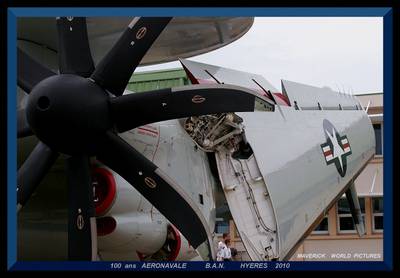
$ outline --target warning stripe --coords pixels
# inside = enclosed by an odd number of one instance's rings
[[[138,130],[146,131],[154,134],[158,135],[158,131],[153,130],[142,127],[139,127]]]

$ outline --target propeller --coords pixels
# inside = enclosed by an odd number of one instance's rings
[[[19,207],[25,204],[57,157],[59,152],[69,156],[66,162],[66,171],[69,191],[68,242],[68,255],[70,260],[95,260],[97,256],[96,230],[90,172],[90,157],[94,156],[124,178],[158,209],[168,220],[176,226],[195,248],[206,242],[210,247],[210,236],[202,213],[180,186],[130,145],[117,135],[117,131],[122,132],[149,123],[171,119],[216,113],[254,111],[255,94],[244,88],[226,85],[196,85],[121,96],[132,74],[147,51],[172,18],[135,18],[109,52],[94,69],[87,35],[85,18],[57,18],[57,26],[60,46],[59,48],[60,74],[56,75],[22,52],[18,50],[18,84],[29,94],[26,109],[18,113],[19,130],[18,134],[34,133],[40,141],[28,158],[18,171],[18,201]],[[117,97],[110,97],[110,92]]]
[[[66,164],[68,191],[68,256],[70,260],[96,260],[97,254],[97,233],[95,215],[95,209],[93,197],[93,189],[91,185],[90,164],[89,158],[86,154],[79,156],[73,156],[67,159]]]
[[[39,63],[24,52],[18,48],[17,57],[18,70],[17,75],[18,77],[17,82],[18,86],[22,88],[25,92],[29,94],[34,86],[41,81],[55,74],[55,73]]]
[[[57,24],[58,42],[59,50],[59,65],[60,73],[70,73],[82,76],[83,77],[89,77],[94,69],[94,63],[92,59],[87,32],[86,18],[80,17],[57,17]]]
[[[173,119],[217,113],[238,112],[246,112],[254,110],[255,97],[252,92],[244,88],[227,85],[219,85],[209,84],[207,85],[198,85],[170,88],[146,92],[132,94],[110,99],[110,107],[113,120],[115,125],[119,132],[123,132],[148,123],[163,121]]]
[[[58,153],[54,152],[47,146],[41,142],[39,142],[20,168],[18,169],[17,182],[17,211],[24,206],[40,182],[58,157]]]
[[[120,38],[100,62],[97,66],[91,77],[94,81],[104,89],[117,96],[122,95],[131,76],[135,69],[139,64],[142,59],[153,43],[165,28],[172,18],[170,17],[136,17],[131,22]]]
[[[17,137],[20,138],[25,137],[31,135],[33,135],[33,133],[29,126],[28,122],[27,122],[25,109],[19,109],[17,112]]]

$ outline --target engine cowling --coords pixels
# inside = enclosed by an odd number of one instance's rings
[[[139,260],[137,252],[139,250],[146,254],[152,254],[161,248],[165,240],[167,233],[167,222],[165,218],[127,182],[121,177],[110,169],[98,164],[92,171],[93,189],[95,200],[97,223],[98,246],[100,257],[104,260]]]
[[[96,212],[96,216],[101,216],[105,214],[112,206],[116,198],[116,184],[114,176],[112,172],[106,168],[100,167],[95,167],[92,171],[92,181],[94,197],[95,208]]]
[[[138,251],[139,260],[145,261],[149,260],[162,261],[187,261],[192,259],[198,256],[198,254],[194,248],[190,244],[179,231],[176,227],[169,223],[167,230],[167,235],[164,243],[162,247],[156,252],[154,254],[146,255]]]

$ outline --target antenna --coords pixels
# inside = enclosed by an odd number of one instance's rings
[[[367,106],[365,110],[365,111],[367,114],[371,103],[371,100],[369,100]]]
[[[343,93],[345,97],[348,97],[348,95],[345,90],[345,86],[342,84]]]
[[[338,94],[341,95],[341,93],[338,85],[335,81],[335,86],[337,89]]]

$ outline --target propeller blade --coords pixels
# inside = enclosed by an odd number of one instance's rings
[[[33,135],[33,133],[29,126],[29,125],[26,118],[26,113],[25,109],[19,109],[17,113],[17,137],[20,138],[28,136]]]
[[[127,84],[134,71],[146,53],[160,34],[170,21],[172,17],[135,17],[119,39],[112,48],[100,62],[97,66],[91,77],[96,83],[116,96],[122,95]]]
[[[127,143],[121,138],[112,132],[108,132],[102,142],[103,146],[101,146],[97,155],[97,159],[112,169],[120,175],[134,187],[167,218],[170,222],[174,224],[195,249],[204,242],[208,240],[208,235],[205,229],[207,225],[200,211],[186,193],[170,178],[155,165]]]
[[[58,153],[54,152],[47,146],[43,143],[39,142],[20,168],[19,167],[17,178],[17,212],[24,206],[43,178],[57,159]]]
[[[90,162],[88,156],[73,156],[67,159],[66,163],[68,190],[68,256],[69,260],[91,260],[93,261],[97,259],[97,234],[93,190],[91,182]]]
[[[22,88],[25,92],[29,94],[33,87],[38,83],[44,79],[56,74],[46,67],[42,65],[18,48],[17,58],[18,68],[18,77],[17,82],[18,86]]]
[[[67,74],[69,73],[79,75],[83,77],[89,77],[94,70],[94,65],[90,50],[88,37],[87,33],[86,18],[82,17],[57,17],[58,43],[58,52],[60,73]]]
[[[226,85],[193,85],[159,90],[140,93],[135,93],[115,98],[110,99],[111,116],[119,132],[123,132],[149,123],[192,116],[204,115],[216,113],[239,112],[249,112],[254,111],[255,103],[255,93],[242,87]],[[273,105],[266,101],[266,105],[270,105],[273,110]]]

